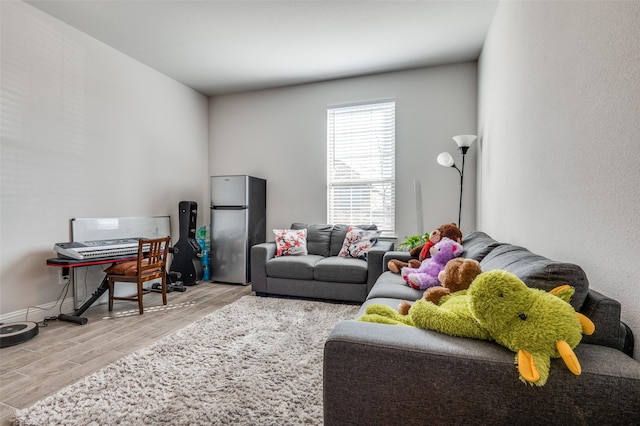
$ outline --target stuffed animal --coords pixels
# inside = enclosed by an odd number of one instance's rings
[[[430,235],[425,243],[417,246],[410,250],[409,254],[412,258],[405,262],[398,259],[392,259],[388,261],[387,266],[390,271],[394,273],[400,273],[401,267],[407,267],[418,268],[423,260],[428,256],[430,257],[430,249],[435,243]]]
[[[430,249],[444,237],[449,238],[461,244],[462,238],[462,233],[455,223],[451,223],[449,224],[444,224],[435,230],[431,232],[426,243],[413,248],[410,252],[410,256],[414,258],[409,260],[408,262],[404,262],[397,259],[391,259],[387,264],[388,269],[394,273],[400,273],[402,267],[418,268],[423,260],[431,257]]]
[[[517,353],[515,358],[521,381],[541,387],[547,382],[551,358],[562,358],[571,372],[577,375],[581,374],[581,367],[573,349],[581,342],[582,334],[592,334],[596,326],[585,316],[576,312],[568,302],[575,290],[567,285],[557,287],[548,293],[542,290],[529,288],[517,276],[502,270],[495,270],[479,274],[466,291],[460,291],[452,294],[438,306],[424,300],[417,300],[406,315],[401,315],[391,307],[381,304],[369,305],[360,320],[388,324],[406,325],[433,330],[455,336],[493,340]]]
[[[583,333],[589,335],[595,331],[595,324],[581,313],[576,312],[569,302],[575,291],[573,287],[566,285],[554,288],[548,293],[542,290],[529,288],[516,276],[505,271],[497,271],[490,274],[479,276],[468,290],[469,308],[480,325],[488,331],[493,340],[517,353],[516,360],[521,380],[542,387],[548,379],[551,358],[562,358],[569,370],[576,375],[581,375],[581,367],[573,349],[580,343]]]
[[[437,305],[442,301],[446,300],[446,296],[461,291],[467,290],[474,279],[482,272],[480,263],[472,259],[460,258],[455,258],[446,263],[445,269],[438,274],[438,278],[442,286],[436,286],[428,288],[424,293],[422,299]],[[407,301],[402,301],[398,307],[398,313],[406,315],[412,304]]]
[[[445,268],[448,261],[461,255],[463,251],[462,245],[450,239],[445,237],[431,248],[431,258],[424,260],[418,268],[402,267],[401,274],[406,283],[415,289],[424,290],[430,287],[441,285],[437,275]]]

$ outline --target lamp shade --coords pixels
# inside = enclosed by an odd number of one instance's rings
[[[477,135],[457,135],[459,136],[454,136],[453,139],[455,141],[459,148],[466,148],[470,147],[473,142],[477,139]]]
[[[437,160],[438,164],[442,166],[448,167],[452,167],[456,164],[455,163],[451,155],[447,152],[443,152],[438,155]]]

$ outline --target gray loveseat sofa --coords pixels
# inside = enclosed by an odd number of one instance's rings
[[[290,229],[307,229],[307,255],[286,256],[276,257],[276,242],[270,242],[254,245],[251,249],[251,269],[252,289],[258,296],[279,295],[358,302],[364,302],[367,295],[382,272],[384,254],[394,248],[393,242],[379,240],[369,251],[366,260],[346,257],[338,257],[350,225],[337,225],[293,223]],[[377,230],[376,225],[354,225],[366,230]]]
[[[503,269],[518,275],[528,286],[549,290],[557,285],[567,283],[577,288],[571,304],[595,323],[596,333],[585,337],[575,350],[582,368],[581,376],[572,375],[560,359],[553,359],[548,381],[542,388],[525,384],[518,379],[513,352],[493,342],[450,336],[433,331],[409,327],[368,323],[352,320],[339,322],[326,340],[324,354],[324,425],[456,425],[460,424],[611,425],[640,424],[640,363],[621,351],[620,303],[589,288],[585,272],[576,265],[552,261],[518,246],[500,243],[481,232],[475,232],[463,238],[464,256],[480,261],[483,270]],[[377,280],[358,316],[372,303],[383,303],[396,308],[401,300],[418,300],[422,293],[405,285],[399,275],[386,270]],[[389,259],[409,256],[402,252],[388,252],[383,262],[385,266]]]

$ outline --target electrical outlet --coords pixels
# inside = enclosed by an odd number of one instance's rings
[[[59,277],[59,284],[61,285],[65,285],[69,284],[70,279],[68,274],[64,274],[61,270],[60,272]]]

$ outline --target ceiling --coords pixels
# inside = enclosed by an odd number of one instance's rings
[[[223,1],[213,0],[26,0],[26,2],[139,61],[206,95],[216,95],[335,79],[477,59],[497,5],[499,1],[425,0],[404,1],[272,0],[251,1],[243,0]]]

